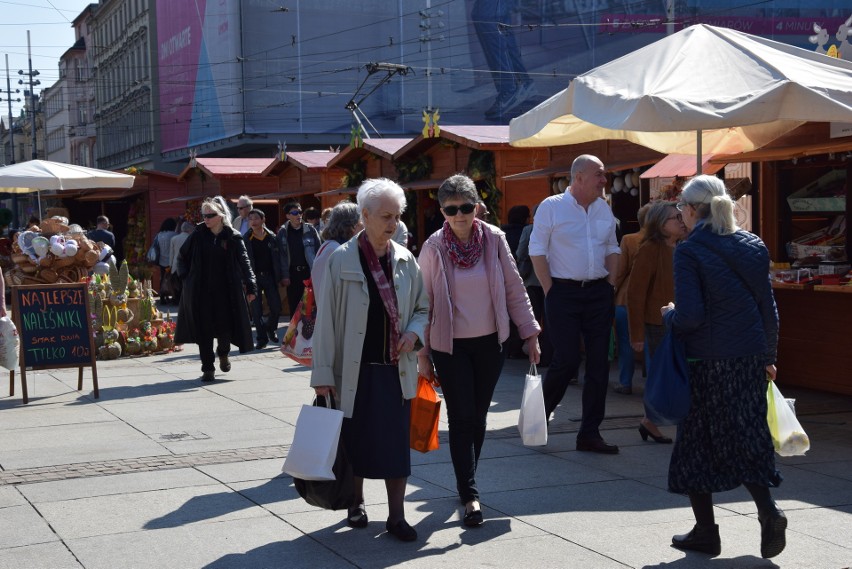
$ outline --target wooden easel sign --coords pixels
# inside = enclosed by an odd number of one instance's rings
[[[20,344],[21,385],[24,405],[28,402],[26,371],[33,370],[77,367],[79,371],[77,391],[83,388],[83,367],[92,367],[94,398],[99,398],[94,342],[87,285],[86,283],[58,283],[54,284],[13,286],[11,290],[13,318],[19,334]],[[14,394],[14,371],[10,371],[10,396]]]

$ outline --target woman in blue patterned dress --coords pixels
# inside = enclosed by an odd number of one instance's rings
[[[721,552],[721,542],[713,511],[712,494],[745,485],[756,503],[761,530],[761,557],[769,558],[779,554],[785,547],[786,518],[770,496],[769,488],[777,486],[782,479],[775,467],[774,450],[767,422],[767,378],[774,381],[778,330],[777,312],[769,278],[769,254],[763,242],[756,236],[735,226],[733,204],[721,179],[702,174],[685,185],[678,207],[691,234],[674,252],[675,303],[662,308],[665,323],[686,342],[691,388],[691,409],[679,427],[669,469],[669,491],[688,494],[697,523],[689,533],[672,537],[674,547],[717,555]]]

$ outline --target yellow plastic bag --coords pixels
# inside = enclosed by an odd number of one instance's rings
[[[774,381],[768,381],[767,394],[767,402],[768,406],[767,419],[775,450],[780,456],[800,456],[805,454],[810,448],[809,438],[796,417],[794,410],[790,402],[784,398]]]

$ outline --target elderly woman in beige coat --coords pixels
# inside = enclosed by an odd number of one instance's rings
[[[406,204],[404,193],[399,185],[387,179],[369,179],[359,187],[357,199],[365,229],[333,252],[328,262],[317,303],[320,307],[314,337],[311,385],[321,397],[331,392],[339,402],[344,418],[341,436],[355,475],[356,497],[348,512],[347,524],[354,528],[366,527],[368,522],[363,493],[363,478],[384,479],[388,495],[389,515],[386,530],[401,541],[414,541],[418,534],[405,520],[403,503],[407,478],[410,474],[409,430],[410,426],[410,401],[417,392],[417,350],[422,347],[429,307],[420,269],[411,252],[391,240]]]

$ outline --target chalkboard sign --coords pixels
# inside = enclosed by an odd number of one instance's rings
[[[25,403],[27,402],[26,383],[26,370],[80,367],[78,390],[82,388],[82,367],[92,366],[93,370],[95,397],[98,397],[94,344],[87,287],[85,283],[58,283],[53,284],[12,287],[12,309],[20,340],[20,363],[22,375],[22,388]]]

